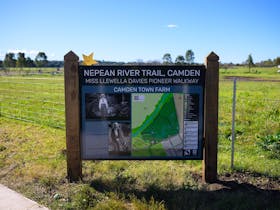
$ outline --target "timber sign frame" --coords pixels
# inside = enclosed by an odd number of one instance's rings
[[[64,56],[65,101],[66,127],[67,169],[69,181],[77,181],[82,178],[82,160],[183,160],[192,159],[203,160],[203,180],[207,182],[214,182],[217,178],[217,144],[218,122],[218,85],[219,57],[213,52],[207,56],[205,65],[93,65],[89,66],[79,65],[79,57],[71,51]]]

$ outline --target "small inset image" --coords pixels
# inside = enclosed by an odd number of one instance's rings
[[[109,154],[124,155],[130,155],[131,153],[131,127],[130,123],[111,122],[108,124],[109,132],[108,136],[109,140],[109,149],[108,147]]]
[[[192,152],[193,156],[197,156],[197,149],[193,149]]]
[[[131,110],[130,106],[131,102],[131,98],[130,94],[111,94],[97,93],[91,94],[87,93],[89,94],[85,94],[86,108],[86,119],[108,120],[130,120],[131,116]]]
[[[191,156],[191,150],[190,149],[186,149],[184,152],[184,156]]]

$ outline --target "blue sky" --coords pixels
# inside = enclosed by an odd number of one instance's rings
[[[3,60],[5,53],[22,51],[32,58],[40,51],[46,52],[49,60],[63,60],[63,56],[71,49],[81,58],[83,54],[95,53],[94,58],[98,60],[129,61],[135,61],[141,59],[145,61],[154,60],[161,60],[164,53],[171,53],[173,60],[179,55],[184,55],[187,49],[192,49],[195,54],[195,62],[204,62],[205,56],[212,51],[216,52],[220,57],[220,62],[229,62],[240,63],[246,60],[251,53],[255,62],[280,56],[280,0],[274,0],[75,0],[47,0],[43,1],[35,0],[0,0],[0,15],[1,24],[0,35],[0,59]]]

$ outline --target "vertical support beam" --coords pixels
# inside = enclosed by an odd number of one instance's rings
[[[232,108],[232,137],[231,142],[232,140],[231,145],[231,168],[233,171],[234,165],[234,150],[235,134],[235,120],[236,104],[236,83],[237,79],[235,78],[234,77],[233,86],[233,91]]]
[[[80,150],[80,120],[79,87],[79,82],[78,65],[79,57],[71,51],[64,56],[64,77],[65,97],[66,131],[66,138],[67,160],[67,173],[69,181],[71,182],[80,180],[82,177],[82,170]]]
[[[219,79],[219,57],[212,51],[206,58],[205,64],[206,66],[205,91],[205,106],[204,113],[205,117],[204,118],[205,122],[204,123],[205,127],[204,132],[205,141],[203,153],[203,172],[202,177],[203,181],[211,183],[217,181],[217,154],[218,132],[218,101]]]

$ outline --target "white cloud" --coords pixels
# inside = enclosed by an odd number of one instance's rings
[[[55,53],[52,53],[48,56],[51,58],[55,58],[56,57]]]
[[[167,27],[170,28],[178,28],[178,25],[174,24],[168,24]]]
[[[31,50],[26,54],[30,54],[31,56],[35,56],[40,52],[38,50]]]

